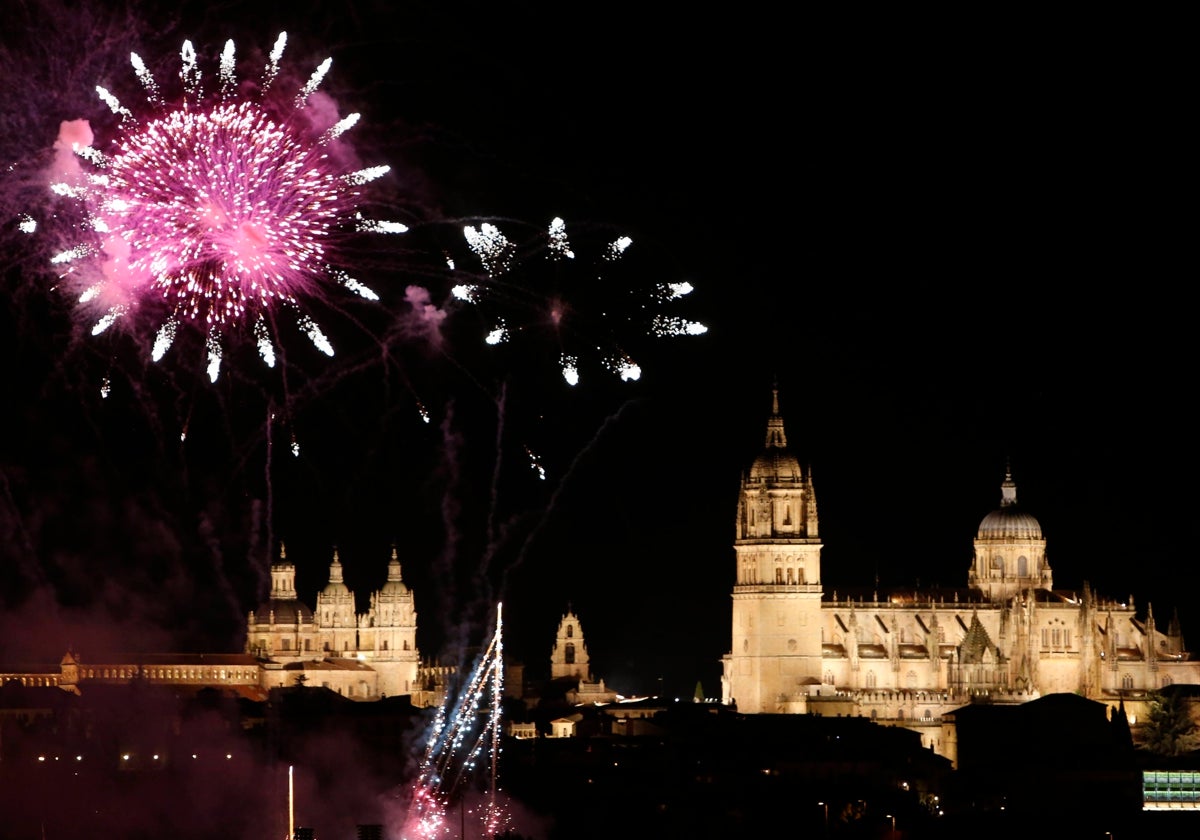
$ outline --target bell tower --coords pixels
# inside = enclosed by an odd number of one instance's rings
[[[777,387],[773,392],[764,450],[742,475],[735,530],[736,577],[733,592],[732,648],[723,661],[723,700],[744,713],[776,713],[785,702],[793,711],[808,693],[808,686],[820,684],[822,663],[820,542],[816,501],[811,475],[788,449]]]
[[[570,608],[560,621],[551,657],[551,679],[576,678],[582,682],[590,680],[589,659],[579,619]]]

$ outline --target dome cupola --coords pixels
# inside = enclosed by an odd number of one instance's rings
[[[993,602],[1004,601],[1022,591],[1034,589],[1052,590],[1052,572],[1046,556],[1046,544],[1040,524],[1035,517],[1018,506],[1016,486],[1010,471],[1007,467],[1001,487],[1001,503],[999,508],[987,514],[980,523],[974,543],[975,552],[968,584],[973,588],[980,590]]]
[[[1000,540],[1043,540],[1042,529],[1037,519],[1018,506],[1016,487],[1010,472],[1006,470],[1005,478],[1002,484],[1002,495],[1000,508],[991,512],[984,517],[980,524],[977,535],[977,539]]]
[[[272,587],[270,600],[258,606],[253,615],[257,623],[267,625],[287,625],[312,624],[313,612],[308,606],[298,599],[295,587],[295,565],[287,559],[286,547],[281,544],[279,560],[271,566]]]

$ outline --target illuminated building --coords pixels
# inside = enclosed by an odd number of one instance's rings
[[[411,590],[403,583],[398,555],[393,548],[386,583],[370,596],[369,607],[363,614],[356,611],[354,595],[344,583],[340,558],[335,550],[326,586],[317,593],[315,611],[299,599],[295,588],[295,568],[283,549],[271,569],[272,586],[269,599],[248,614],[245,650],[241,653],[157,653],[111,654],[95,662],[85,652],[68,651],[58,664],[40,664],[0,670],[0,684],[11,682],[26,686],[53,686],[77,695],[89,685],[125,684],[135,680],[187,689],[213,686],[252,700],[265,699],[271,688],[305,685],[327,688],[347,698],[362,701],[407,695],[416,706],[439,705],[456,666],[422,663],[416,644],[416,614]]]
[[[295,587],[295,567],[282,547],[279,560],[271,566],[272,588],[270,599],[248,614],[246,651],[263,661],[263,687],[293,685],[302,673],[307,684],[328,687],[352,699],[371,700],[384,696],[410,695],[421,706],[423,680],[419,680],[420,658],[416,643],[417,616],[411,591],[403,582],[398,554],[393,547],[386,583],[370,596],[368,611],[358,614],[354,595],[344,582],[341,562],[336,549],[331,560],[328,583],[317,594],[315,611],[298,599]]]
[[[617,694],[606,687],[603,679],[595,679],[590,671],[589,658],[580,621],[569,607],[567,612],[560,621],[551,655],[551,681],[570,681],[576,685],[565,694],[567,701],[574,704],[585,703],[608,703],[616,699]]]
[[[974,556],[965,588],[893,591],[858,597],[827,589],[822,577],[818,513],[812,476],[789,450],[776,391],[763,450],[742,477],[737,510],[731,648],[722,660],[722,700],[744,713],[812,713],[866,717],[920,731],[924,744],[954,760],[954,733],[942,715],[971,702],[1020,703],[1053,693],[1075,693],[1115,708],[1123,701],[1135,718],[1144,712],[1145,693],[1170,685],[1200,683],[1200,664],[1186,651],[1177,619],[1161,632],[1150,609],[1140,619],[1133,603],[1103,598],[1086,584],[1080,591],[1055,590],[1040,522],[1017,504],[1017,486],[1010,473],[1002,479],[1000,507],[982,518],[974,543]]]

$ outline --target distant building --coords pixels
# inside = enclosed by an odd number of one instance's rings
[[[1018,505],[1016,484],[1009,472],[1002,479],[1000,507],[982,518],[974,543],[974,558],[964,588],[918,590],[911,588],[853,596],[824,588],[817,506],[812,476],[789,450],[776,391],[767,427],[765,447],[742,477],[737,509],[731,647],[722,660],[722,700],[744,713],[809,713],[862,716],[919,731],[925,745],[953,759],[953,747],[943,736],[941,716],[969,702],[1022,703],[1051,693],[1074,693],[1116,708],[1122,699],[1139,718],[1146,693],[1174,684],[1200,683],[1200,664],[1186,651],[1177,619],[1161,632],[1150,607],[1140,619],[1133,603],[1102,597],[1086,585],[1079,591],[1055,589],[1039,520]]]
[[[406,695],[416,707],[440,705],[457,666],[422,662],[416,644],[417,617],[412,593],[403,582],[397,552],[393,549],[385,584],[370,596],[368,611],[358,614],[354,595],[344,583],[341,561],[335,549],[326,586],[317,594],[315,611],[298,598],[295,587],[295,568],[281,547],[279,560],[272,565],[270,598],[248,614],[245,653],[143,653],[110,655],[99,661],[89,661],[75,651],[68,651],[59,664],[33,664],[0,669],[0,682],[32,687],[55,687],[77,695],[88,685],[123,684],[136,680],[188,690],[212,686],[251,700],[264,700],[271,689],[303,685],[326,688],[349,699],[363,701]]]
[[[567,701],[574,704],[587,703],[607,703],[617,699],[617,694],[606,687],[604,681],[593,676],[590,670],[589,659],[581,625],[577,617],[569,607],[567,612],[560,621],[551,655],[551,681],[572,683],[565,693]]]
[[[355,597],[344,582],[341,562],[336,549],[330,564],[328,582],[317,594],[315,611],[298,599],[295,587],[295,568],[281,547],[280,558],[271,568],[272,588],[269,599],[248,614],[246,651],[264,662],[264,687],[294,684],[301,673],[308,684],[326,686],[353,699],[368,700],[386,696],[407,695],[423,699],[436,678],[420,679],[421,664],[416,642],[417,618],[413,595],[403,581],[398,554],[393,547],[386,583],[371,595],[367,612],[357,613]]]
[[[109,656],[95,662],[83,660],[75,651],[68,651],[57,666],[43,665],[19,666],[0,669],[0,685],[12,684],[28,687],[54,687],[77,696],[88,686],[122,685],[137,681],[158,685],[168,685],[187,690],[196,690],[206,687],[219,687],[234,695],[253,700],[265,699],[267,691],[263,686],[263,673],[258,659],[246,654],[210,653],[144,653]]]

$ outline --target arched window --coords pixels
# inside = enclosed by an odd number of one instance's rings
[[[874,688],[876,685],[876,677],[874,671],[869,670],[866,674],[865,679],[866,686],[869,688]]]
[[[783,584],[783,570],[777,567],[775,570],[775,584]]]
[[[1018,571],[1018,576],[1023,577],[1028,577],[1028,560],[1026,556],[1020,556],[1017,561]]]
[[[566,628],[566,638],[573,638],[573,634],[574,626],[569,624]]]
[[[388,650],[388,643],[387,639],[382,641],[382,646],[381,650],[386,651]]]
[[[564,650],[564,660],[566,664],[575,664],[575,646],[571,643],[566,643]]]
[[[1122,676],[1122,689],[1133,689],[1133,678],[1131,674],[1126,674]]]

